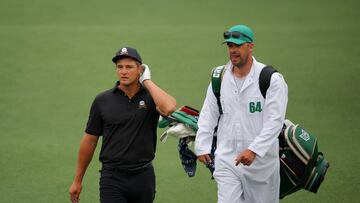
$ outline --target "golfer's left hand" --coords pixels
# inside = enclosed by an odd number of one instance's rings
[[[240,164],[238,163],[242,163],[243,165],[250,166],[255,159],[257,154],[252,151],[248,149],[247,149],[245,150],[238,155],[235,160],[236,163],[235,164],[236,166]]]
[[[70,195],[70,199],[72,203],[78,203],[80,200],[80,195],[82,188],[82,184],[78,182],[76,182],[74,181],[71,186],[69,190]]]

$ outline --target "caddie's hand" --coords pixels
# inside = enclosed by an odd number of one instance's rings
[[[139,80],[139,81],[142,85],[145,80],[149,80],[151,79],[151,75],[149,66],[145,64],[143,64],[141,65],[142,69],[143,69],[140,77]]]
[[[235,160],[235,164],[236,166],[240,164],[238,163],[241,163],[246,166],[250,166],[255,159],[257,154],[252,151],[248,149],[247,149],[245,150],[238,155]]]
[[[69,190],[70,195],[70,199],[72,203],[76,203],[79,202],[80,198],[79,199],[80,195],[81,192],[82,188],[82,187],[81,183],[73,182]]]
[[[198,156],[198,160],[206,165],[212,162],[212,160],[210,156],[208,155],[210,154],[203,154],[205,155],[200,155]]]

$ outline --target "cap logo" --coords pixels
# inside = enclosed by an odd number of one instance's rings
[[[128,55],[128,51],[127,48],[122,48],[121,51],[120,55]]]

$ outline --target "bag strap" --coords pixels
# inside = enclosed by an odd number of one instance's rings
[[[218,66],[212,70],[212,75],[211,73],[212,79],[211,81],[212,85],[212,89],[215,96],[216,97],[219,110],[220,115],[224,114],[223,113],[220,98],[220,94],[222,78],[225,71],[225,66]]]
[[[267,65],[269,66],[266,66],[261,70],[259,78],[259,87],[262,95],[265,100],[266,98],[266,94],[268,87],[269,89],[271,77],[273,73],[278,72],[277,70],[272,67],[273,66]]]
[[[216,97],[219,110],[221,116],[223,113],[220,98],[220,96],[221,84],[225,68],[225,66],[218,66],[212,70],[212,81],[211,79],[212,85],[212,89],[215,96]],[[266,93],[270,85],[270,82],[272,74],[278,71],[271,66],[272,65],[267,65],[261,70],[259,78],[259,87],[262,95],[265,100],[266,98]]]

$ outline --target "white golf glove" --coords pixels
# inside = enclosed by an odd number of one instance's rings
[[[142,85],[145,80],[149,80],[151,79],[151,75],[149,66],[145,64],[142,64],[143,71],[139,79],[139,81]]]

